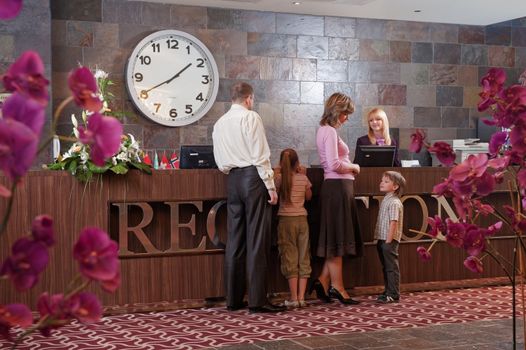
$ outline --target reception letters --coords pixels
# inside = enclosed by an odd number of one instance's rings
[[[226,231],[226,225],[219,227],[217,223],[219,210],[226,205],[226,200],[208,202],[206,212],[203,208],[205,201],[126,202],[111,203],[111,206],[117,209],[117,215],[110,215],[110,222],[117,219],[118,223],[112,227],[118,227],[118,231],[111,234],[119,241],[119,255],[124,258],[171,255],[209,253],[222,251],[225,246],[224,237],[226,237],[226,232],[220,235],[220,231]],[[453,209],[443,196],[427,195],[408,195],[400,197],[403,203],[411,200],[416,201],[417,205],[412,207],[412,211],[405,211],[405,215],[417,216],[422,218],[419,226],[411,229],[423,232],[427,230],[427,218],[431,213],[427,202],[434,201],[437,205],[437,212],[430,215],[442,215],[443,210],[450,219],[457,220]],[[157,216],[162,216],[154,210],[154,204],[158,211],[164,211],[169,217],[169,232],[161,231],[161,235],[169,235],[169,247],[164,249],[154,244],[152,238],[145,231],[148,226],[156,224]],[[366,209],[370,209],[371,199],[379,205],[384,196],[370,196],[368,197],[357,197],[359,203],[363,204]],[[181,243],[183,238],[189,238],[188,234],[197,238],[198,243],[191,247],[183,247]],[[422,239],[423,234],[411,235],[404,232],[402,241],[413,241]],[[132,236],[138,242],[142,251],[130,248],[130,240]],[[187,209],[186,218],[190,215],[190,219],[185,221],[181,217],[181,210],[183,206]],[[134,221],[138,224],[130,224],[130,216],[133,208]],[[226,215],[226,210],[223,210],[222,215]],[[198,226],[197,222],[204,223]]]

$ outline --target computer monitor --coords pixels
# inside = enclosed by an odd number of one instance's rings
[[[365,145],[358,145],[357,159],[355,159],[355,163],[356,163],[362,167],[392,167],[394,163],[395,153],[395,146],[387,146]]]
[[[214,157],[212,145],[182,145],[180,151],[180,169],[204,169],[217,168]]]

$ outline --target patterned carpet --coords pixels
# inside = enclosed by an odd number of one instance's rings
[[[77,324],[73,324],[56,331],[51,338],[45,338],[39,335],[29,336],[18,349],[200,349],[237,344],[246,344],[262,341],[280,340],[320,335],[330,335],[354,332],[366,332],[375,330],[417,327],[440,324],[457,323],[479,320],[490,320],[511,318],[511,287],[507,286],[490,287],[403,294],[400,304],[377,304],[372,296],[356,297],[363,302],[357,306],[343,306],[337,302],[322,305],[315,300],[306,308],[275,314],[249,314],[247,309],[229,313],[223,308],[212,308],[190,309],[167,312],[117,315],[106,317],[98,324],[84,327]],[[7,348],[8,344],[0,341],[0,348]]]

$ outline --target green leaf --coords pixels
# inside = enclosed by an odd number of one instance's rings
[[[117,174],[126,174],[128,171],[128,169],[126,165],[121,163],[118,164],[110,168],[110,170]]]
[[[59,162],[57,163],[52,163],[47,165],[47,169],[52,170],[63,170],[64,168],[64,164],[63,162]]]
[[[152,173],[151,166],[147,164],[143,163],[134,162],[130,162],[131,165],[136,168],[140,170],[149,174],[151,174]]]
[[[76,177],[79,181],[83,182],[87,182],[91,181],[93,177],[93,173],[91,171],[87,170],[83,170],[78,172],[77,171]]]
[[[88,168],[91,172],[100,174],[105,172],[112,166],[107,164],[101,167],[100,167],[96,165],[90,161],[88,161]]]
[[[77,170],[78,164],[76,159],[72,159],[72,160],[67,166],[68,171],[73,174],[75,174],[76,170]]]

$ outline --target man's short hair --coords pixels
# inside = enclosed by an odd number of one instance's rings
[[[231,100],[234,102],[240,102],[244,100],[248,97],[252,95],[254,90],[250,84],[243,82],[236,82],[231,88]]]
[[[398,196],[403,193],[403,190],[406,185],[406,181],[404,177],[403,177],[401,173],[394,171],[385,171],[382,176],[385,177],[389,178],[394,184],[398,186],[398,189],[397,189],[393,192]]]

